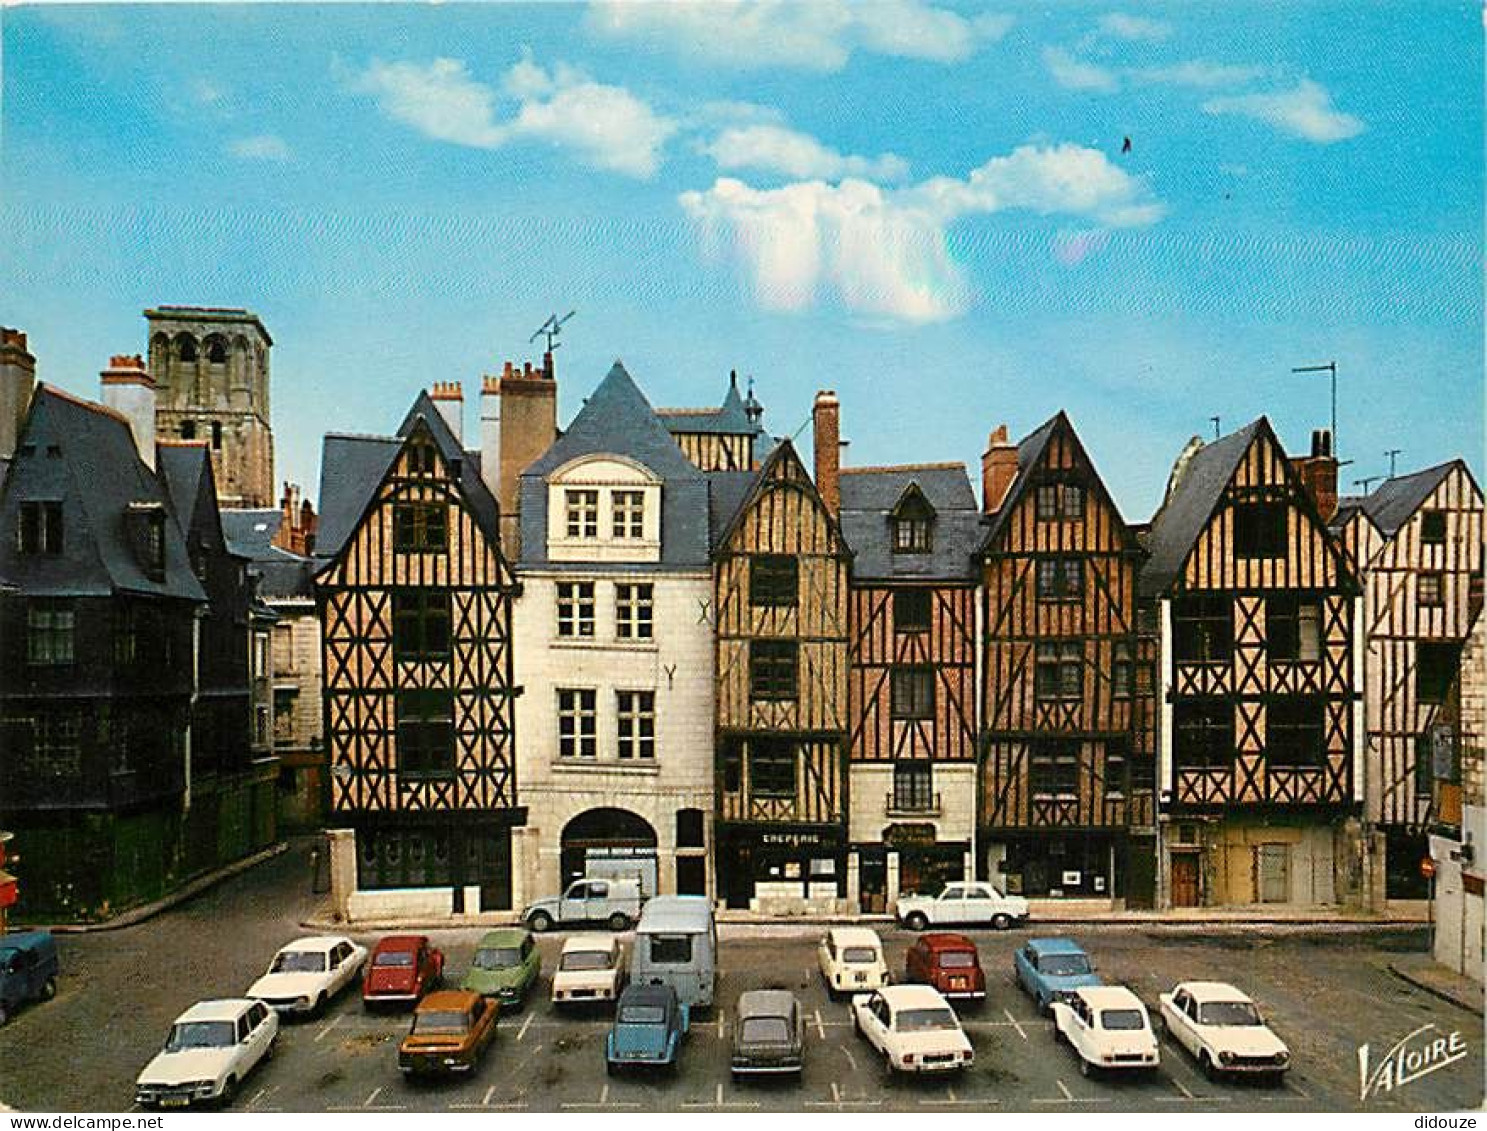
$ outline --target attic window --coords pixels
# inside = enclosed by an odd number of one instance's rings
[[[1041,521],[1050,521],[1080,519],[1084,514],[1084,489],[1080,484],[1057,483],[1041,484],[1037,490],[1037,518]]]
[[[934,510],[915,485],[911,485],[891,513],[893,553],[897,554],[904,553],[928,553],[932,550]]]
[[[1422,513],[1421,528],[1421,541],[1426,544],[1444,544],[1446,540],[1446,532],[1447,528],[1445,511],[1429,510]]]
[[[409,446],[408,451],[408,467],[411,474],[434,474],[438,468],[434,446],[427,443],[416,443]]]
[[[63,519],[62,504],[58,501],[33,501],[20,503],[17,536],[17,547],[20,554],[35,555],[41,554],[54,555],[61,554],[63,549]]]
[[[165,570],[165,510],[156,503],[131,506],[126,518],[130,539],[136,558],[145,572],[155,580],[163,579]]]
[[[1246,558],[1279,558],[1285,556],[1287,525],[1287,507],[1280,503],[1244,503],[1233,506],[1234,547],[1238,556]]]

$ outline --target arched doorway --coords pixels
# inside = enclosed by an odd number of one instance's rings
[[[657,836],[652,826],[640,816],[626,810],[611,808],[595,808],[577,815],[564,826],[560,840],[562,880],[564,889],[572,880],[587,876],[639,876],[643,895],[649,896],[657,893]]]

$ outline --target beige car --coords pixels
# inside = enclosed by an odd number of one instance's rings
[[[615,935],[578,935],[569,938],[564,944],[552,981],[551,1001],[560,1007],[616,1001],[627,982],[622,944]]]
[[[872,929],[857,927],[836,927],[829,930],[819,943],[817,952],[819,967],[830,997],[879,989],[889,984],[890,978],[881,941]]]

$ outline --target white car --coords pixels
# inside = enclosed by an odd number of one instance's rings
[[[245,999],[227,999],[199,1002],[177,1018],[162,1051],[154,1057],[136,1079],[136,1102],[145,1107],[183,1107],[196,1103],[229,1102],[246,1076],[259,1062],[271,1055],[279,1024],[277,1014],[260,1001]]]
[[[367,950],[344,936],[317,936],[298,939],[282,948],[275,956],[266,974],[253,983],[247,995],[262,1001],[281,1013],[319,1014],[329,1001],[358,978],[367,959]]]
[[[938,896],[912,895],[900,897],[894,904],[894,915],[899,922],[913,930],[923,930],[932,925],[967,924],[985,924],[1001,930],[1026,922],[1029,916],[1029,905],[1024,897],[1004,894],[993,885],[985,882],[957,882],[948,884]]]
[[[1132,991],[1122,986],[1081,987],[1051,1005],[1056,1038],[1071,1044],[1080,1059],[1080,1072],[1087,1077],[1097,1070],[1155,1070],[1159,1064],[1159,1047],[1145,1007]]]
[[[858,927],[837,927],[829,929],[818,945],[818,964],[830,997],[842,993],[859,993],[889,985],[890,977],[880,939],[872,929]]]
[[[1161,1019],[1169,1034],[1195,1057],[1206,1075],[1212,1077],[1223,1074],[1263,1075],[1278,1078],[1290,1067],[1291,1053],[1283,1041],[1267,1026],[1252,1000],[1230,984],[1194,981],[1177,984],[1171,992],[1159,996]]]
[[[974,1058],[973,1049],[953,1009],[937,990],[925,985],[898,985],[854,997],[851,1007],[854,1028],[880,1053],[889,1072],[924,1073],[958,1071],[970,1067]]]
[[[552,978],[551,1001],[558,1006],[617,1000],[626,980],[623,947],[616,936],[577,935],[567,939],[563,946],[557,968]]]

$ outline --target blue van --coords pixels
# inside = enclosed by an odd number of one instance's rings
[[[34,931],[0,935],[0,1025],[4,1025],[20,1006],[31,1000],[49,1000],[56,995],[59,964],[55,941],[49,932]]]

